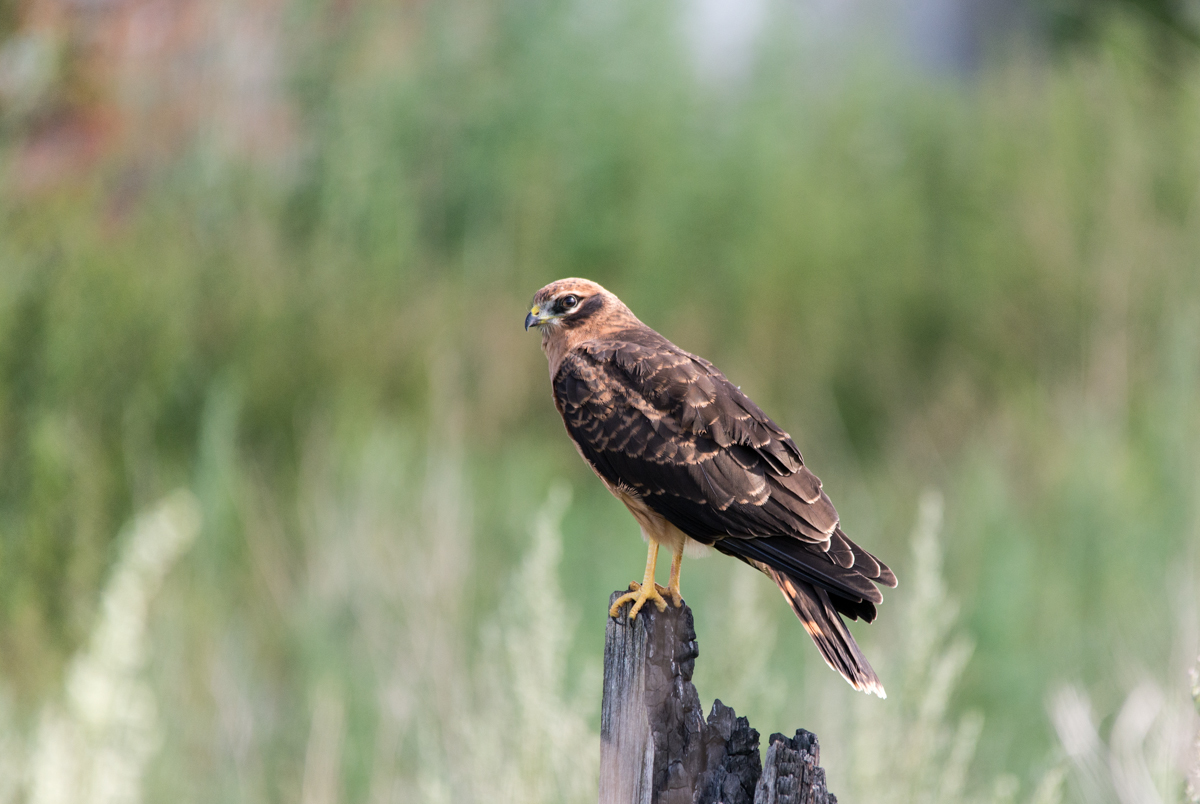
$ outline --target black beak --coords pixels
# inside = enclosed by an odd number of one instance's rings
[[[537,320],[533,314],[534,313],[528,313],[525,319],[524,327],[527,332],[530,327],[535,325]]]

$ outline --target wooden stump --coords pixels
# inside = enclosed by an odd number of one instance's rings
[[[688,605],[659,612],[651,603],[630,623],[625,605],[619,617],[607,622],[601,731],[599,804],[836,804],[836,797],[827,793],[816,735],[800,729],[793,738],[772,734],[764,767],[759,752],[759,735],[745,719],[716,699],[706,721],[691,679],[698,650],[692,613]],[[613,592],[610,604],[623,592]]]

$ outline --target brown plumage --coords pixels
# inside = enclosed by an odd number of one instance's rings
[[[747,563],[773,578],[827,662],[857,689],[884,696],[884,689],[839,615],[871,622],[883,597],[876,585],[896,586],[895,576],[887,566],[850,540],[841,529],[838,515],[818,478],[807,468],[793,440],[708,361],[686,352],[638,320],[617,297],[592,281],[568,278],[547,285],[535,294],[525,327],[538,326],[548,360],[555,404],[571,437],[583,458],[637,519],[651,547],[645,580],[634,587],[632,617],[648,599],[661,607],[666,603],[652,581],[658,544],[670,547],[674,558],[669,593],[679,606],[678,573],[683,551],[707,545]]]

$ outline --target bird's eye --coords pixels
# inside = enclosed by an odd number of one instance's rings
[[[573,309],[578,303],[578,298],[573,295],[567,295],[560,300],[561,309],[565,311]]]

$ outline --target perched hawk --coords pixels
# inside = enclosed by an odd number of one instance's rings
[[[618,298],[594,282],[573,277],[549,284],[535,294],[524,327],[539,327],[548,360],[555,404],[581,456],[637,520],[650,547],[644,577],[611,607],[612,617],[628,601],[632,619],[648,600],[664,611],[666,594],[680,607],[679,570],[684,553],[709,546],[743,561],[768,575],[778,586],[829,665],[857,689],[886,697],[883,687],[839,615],[871,622],[883,597],[875,584],[897,585],[893,571],[844,535],[836,512],[819,479],[808,470],[793,439],[708,361],[686,352],[637,319]],[[654,584],[658,546],[670,548],[673,558],[668,588]]]

